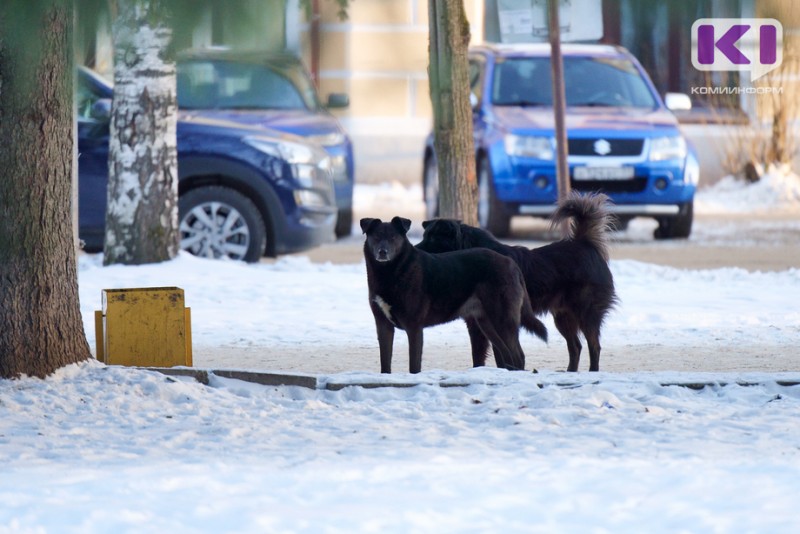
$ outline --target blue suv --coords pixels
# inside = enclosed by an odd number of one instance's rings
[[[218,120],[180,111],[177,126],[177,151],[179,182],[179,225],[181,249],[199,256],[256,262],[264,255],[270,256],[304,250],[333,240],[338,210],[334,194],[330,157],[322,147],[301,137],[257,126]],[[82,68],[78,72],[76,99],[78,118],[79,234],[87,251],[99,251],[103,248],[107,199],[109,139],[109,118],[113,88],[108,82],[88,69]]]
[[[638,216],[651,217],[658,220],[655,238],[684,238],[690,235],[693,217],[693,198],[699,178],[699,164],[691,147],[680,132],[676,118],[663,102],[643,68],[627,50],[619,46],[563,44],[569,172],[572,190],[604,192],[612,199],[618,227],[624,228],[629,220]],[[554,124],[549,43],[519,45],[483,45],[471,49],[469,57],[479,195],[478,213],[480,225],[500,237],[509,235],[510,219],[516,215],[548,217],[553,211],[557,197]],[[438,174],[432,139],[429,135],[425,148],[423,180],[427,217],[436,217],[438,208]],[[669,94],[684,107],[688,102],[686,95]]]

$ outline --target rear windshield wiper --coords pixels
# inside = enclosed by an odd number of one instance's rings
[[[601,102],[593,101],[594,102],[572,103],[568,103],[568,107],[619,107],[615,104],[605,102]]]
[[[497,102],[493,105],[506,106],[531,107],[547,107],[551,105],[548,103],[525,100],[516,100],[518,101],[502,102]]]

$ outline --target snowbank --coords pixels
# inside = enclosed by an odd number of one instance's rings
[[[711,186],[698,191],[695,200],[696,213],[708,214],[762,212],[774,210],[781,210],[793,212],[800,212],[800,177],[787,165],[779,167],[770,166],[758,182],[750,183],[730,175]]]

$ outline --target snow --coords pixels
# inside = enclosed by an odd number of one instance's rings
[[[725,177],[715,184],[698,192],[695,202],[696,209],[701,213],[737,213],[760,212],[775,210],[790,210],[794,212],[800,211],[800,177],[787,165],[770,165],[759,181],[747,186],[743,184],[742,180],[731,175]]]
[[[796,499],[800,475],[800,386],[786,384],[800,382],[800,270],[753,272],[733,268],[691,271],[628,260],[610,262],[621,301],[604,328],[601,373],[565,374],[566,348],[548,316],[549,345],[525,333],[520,337],[528,358],[528,372],[509,372],[492,367],[471,370],[466,329],[458,322],[426,330],[422,375],[406,374],[407,356],[402,331],[395,341],[395,375],[381,377],[363,264],[314,263],[301,255],[253,265],[200,259],[183,254],[171,262],[133,267],[103,267],[99,255],[80,256],[79,287],[87,337],[94,347],[93,311],[100,308],[101,289],[174,285],[184,289],[192,315],[195,366],[303,373],[316,377],[319,387],[265,386],[211,375],[208,385],[155,372],[103,365],[93,360],[61,369],[48,379],[0,380],[0,462],[4,467],[0,490],[0,532],[440,532],[796,532]],[[418,202],[418,192],[394,185],[356,189],[356,207],[363,207],[372,194],[402,213],[405,203]],[[737,213],[736,201],[751,195],[742,185],[719,205]],[[330,391],[326,386],[363,384]]]

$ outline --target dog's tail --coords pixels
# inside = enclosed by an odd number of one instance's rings
[[[608,209],[609,198],[605,194],[597,193],[584,195],[578,192],[572,192],[567,198],[560,202],[551,219],[551,226],[554,227],[566,220],[570,221],[570,232],[568,237],[574,240],[581,240],[586,241],[593,245],[605,260],[609,261],[608,248],[608,237],[610,222],[610,215]]]
[[[548,332],[546,327],[534,314],[527,291],[524,292],[523,305],[521,311],[521,325],[530,333],[538,337],[546,343],[548,340]]]

